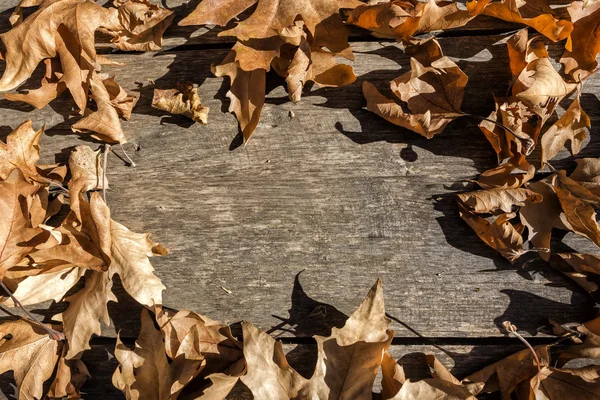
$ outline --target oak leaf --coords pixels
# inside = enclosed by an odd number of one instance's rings
[[[209,108],[202,105],[198,90],[193,84],[189,83],[177,83],[176,89],[154,89],[154,95],[152,101],[152,107],[174,114],[183,115],[197,122],[207,125]]]
[[[385,315],[381,283],[379,279],[360,306],[349,318],[343,328],[332,328],[332,334],[328,337],[316,336],[318,356],[316,368],[311,379],[304,378],[289,365],[284,354],[282,344],[259,330],[250,323],[243,323],[244,343],[244,354],[248,367],[248,372],[240,379],[252,391],[255,398],[270,399],[349,398],[371,398],[371,389],[384,353],[391,343],[393,332],[387,329],[390,323]]]
[[[405,104],[409,112],[404,111],[403,107],[380,93],[373,84],[365,81],[362,85],[364,95],[367,100],[367,109],[375,113],[390,122],[411,130],[428,138],[440,133],[454,119],[464,115],[460,109],[466,84],[468,79],[462,70],[452,60],[443,56],[438,41],[434,38],[422,44],[417,45],[419,49],[411,60],[411,71],[393,80],[390,86],[395,95]]]

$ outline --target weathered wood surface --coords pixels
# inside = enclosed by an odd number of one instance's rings
[[[111,155],[107,174],[112,188],[107,198],[115,219],[137,232],[153,232],[153,238],[171,250],[171,254],[151,261],[167,287],[163,303],[173,308],[193,310],[232,325],[244,318],[298,346],[291,354],[292,365],[309,374],[314,363],[314,348],[305,337],[328,333],[332,325],[342,324],[379,276],[383,277],[387,309],[397,336],[391,351],[397,357],[416,352],[434,352],[461,377],[522,347],[515,341],[503,341],[500,323],[508,319],[539,341],[546,340],[538,329],[549,318],[560,321],[583,321],[594,316],[593,302],[578,288],[532,255],[527,263],[511,266],[481,241],[459,217],[450,195],[465,186],[464,181],[495,165],[495,154],[477,127],[477,120],[464,118],[453,122],[443,134],[431,140],[389,124],[365,110],[359,82],[367,79],[383,89],[389,80],[408,70],[409,60],[391,41],[375,41],[357,31],[352,39],[356,60],[353,65],[359,78],[355,84],[339,89],[308,88],[299,104],[289,102],[280,78],[269,74],[268,96],[259,128],[247,146],[241,146],[235,117],[227,113],[226,84],[210,74],[210,65],[224,59],[230,39],[218,38],[213,30],[173,28],[167,32],[164,52],[140,54],[114,53],[110,57],[128,66],[106,68],[127,90],[141,95],[131,121],[123,123],[131,143],[125,146],[138,166],[130,168]],[[510,80],[504,35],[489,35],[494,30],[511,30],[514,26],[496,22],[453,32],[439,40],[446,54],[455,60],[469,77],[463,110],[486,117],[493,108],[492,93],[503,94]],[[98,146],[92,139],[71,133],[70,125],[79,118],[67,93],[42,111],[0,99],[2,138],[25,119],[32,119],[36,127],[46,124],[47,132],[42,141],[43,161],[65,163],[70,148],[83,143]],[[118,304],[109,304],[114,325],[106,328],[85,357],[95,378],[84,387],[90,398],[115,398],[118,392],[109,384],[115,360],[108,362],[116,329],[131,342],[138,334],[140,309],[121,289]],[[207,127],[150,108],[153,87],[172,88],[178,80],[200,83],[202,98],[211,109]],[[600,78],[596,75],[585,83],[582,105],[592,120],[591,139],[580,156],[600,156]],[[594,251],[592,245],[570,234],[563,240],[578,250]],[[15,0],[0,3],[1,21],[6,21]],[[194,7],[167,2],[184,15]],[[556,168],[573,168],[572,160],[555,162]],[[0,388],[5,393],[11,375],[4,374]],[[560,45],[550,45],[551,54],[560,55]],[[241,391],[231,398],[248,398]]]

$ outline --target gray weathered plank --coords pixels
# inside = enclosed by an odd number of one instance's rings
[[[156,54],[114,55],[115,60],[128,63],[127,67],[107,68],[126,89],[142,93],[132,120],[124,124],[132,142],[127,147],[139,167],[129,168],[111,155],[108,173],[112,188],[107,197],[115,218],[135,231],[148,231],[171,250],[170,256],[152,259],[159,275],[168,288],[163,301],[169,306],[196,311],[230,324],[246,318],[266,330],[277,326],[292,308],[291,324],[306,318],[319,302],[333,305],[326,321],[306,320],[290,334],[306,337],[319,332],[319,325],[337,323],[355,308],[379,275],[384,279],[387,311],[404,324],[394,323],[397,336],[460,337],[498,336],[501,321],[508,318],[532,335],[547,317],[560,320],[584,320],[594,314],[587,296],[542,263],[534,262],[516,270],[483,244],[458,217],[454,204],[446,196],[495,162],[495,155],[472,119],[455,120],[443,134],[429,141],[385,122],[365,110],[359,82],[366,79],[380,86],[408,68],[408,60],[393,44],[355,43],[357,83],[342,89],[313,89],[296,105],[289,102],[278,77],[269,78],[269,95],[260,126],[248,145],[229,150],[236,142],[237,125],[234,117],[226,113],[225,85],[210,75],[209,66],[222,58],[227,50],[165,52]],[[470,77],[463,110],[485,116],[493,109],[492,93],[503,94],[510,78],[502,36],[442,38],[443,50],[457,61]],[[64,149],[84,142],[69,132],[72,103],[65,96],[42,111],[33,111],[27,106],[2,100],[5,132],[27,118],[49,127],[41,145],[45,161],[65,160]],[[153,79],[160,88],[173,87],[176,81],[191,80],[201,84],[202,97],[211,108],[209,125],[199,126],[150,108]],[[582,104],[592,119],[592,137],[599,127],[598,97],[600,81],[596,76],[586,83]],[[138,313],[131,312],[131,302],[111,307],[118,328],[129,338],[136,335]],[[581,156],[598,156],[598,143],[592,140]],[[300,280],[304,291],[294,290],[294,277],[303,270]],[[586,241],[574,240],[579,250],[592,249]],[[559,45],[552,45],[550,53],[559,54]]]

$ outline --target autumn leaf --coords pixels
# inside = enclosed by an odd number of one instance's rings
[[[600,196],[600,159],[592,158],[575,159],[577,166],[570,176],[571,179],[577,181],[595,195]]]
[[[154,89],[154,96],[152,100],[152,107],[174,114],[183,115],[198,123],[207,124],[209,108],[202,105],[198,90],[193,84],[189,83],[177,83],[176,89]]]
[[[577,331],[582,334],[584,338],[582,343],[573,345],[561,353],[558,360],[559,365],[563,365],[570,360],[580,358],[600,359],[600,317],[598,317],[577,327]]]
[[[238,121],[245,141],[248,141],[259,122],[261,111],[265,101],[266,79],[266,71],[263,69],[257,69],[248,72],[241,69],[235,59],[235,52],[237,44],[220,65],[211,67],[213,72],[217,77],[228,76],[230,79],[230,88],[226,95],[230,100],[229,112],[234,113]]]
[[[572,75],[577,82],[589,75],[599,65],[596,60],[597,56],[600,51],[600,3],[597,1],[573,1],[568,9],[573,25],[573,30],[569,36],[565,46],[566,50],[560,61],[564,64],[566,73]]]
[[[544,367],[530,383],[529,389],[529,398],[545,400],[556,400],[568,398],[575,398],[585,400],[592,400],[600,397],[600,366],[589,366],[584,368],[572,369],[561,369],[549,367]]]
[[[497,251],[510,262],[513,263],[522,255],[527,251],[523,247],[523,239],[522,235],[524,227],[519,224],[515,225],[509,221],[515,217],[517,213],[507,213],[499,215],[491,222],[477,215],[469,210],[463,205],[459,203],[459,214],[464,221],[472,228],[482,241]]]
[[[587,130],[591,125],[589,116],[582,110],[580,102],[580,90],[577,95],[569,107],[565,112],[543,135],[541,140],[542,154],[542,162],[545,163],[554,158],[565,145],[567,141],[571,141],[571,153],[576,156],[588,134]]]
[[[244,354],[248,367],[248,372],[240,379],[251,390],[255,398],[268,399],[341,398],[371,398],[371,389],[385,350],[389,347],[394,332],[387,329],[390,323],[385,315],[382,288],[379,280],[356,311],[350,316],[343,328],[332,328],[332,334],[328,337],[316,336],[318,356],[316,368],[311,379],[304,378],[289,365],[284,354],[282,344],[259,330],[253,325],[247,322],[243,324],[244,342]]]
[[[183,388],[194,378],[202,364],[201,360],[189,359],[183,354],[173,359],[169,359],[165,351],[165,345],[161,331],[155,328],[153,319],[145,308],[142,312],[142,323],[140,335],[136,341],[135,349],[131,350],[126,347],[118,336],[115,351],[115,356],[118,361],[119,365],[113,375],[113,384],[124,393],[127,400],[148,399],[176,399]]]
[[[429,399],[452,400],[476,400],[475,396],[483,387],[484,383],[472,383],[464,385],[457,379],[432,355],[426,355],[426,361],[427,365],[432,371],[432,377],[414,382],[406,379],[403,368],[393,360],[387,351],[384,355],[382,365],[382,389],[381,398],[384,400],[408,400]]]
[[[117,12],[119,24],[109,28],[100,30],[112,36],[111,43],[115,45],[118,49],[126,51],[156,51],[161,49],[162,45],[162,36],[171,23],[174,17],[173,12],[162,7],[156,4],[152,4],[149,0],[113,0],[114,6],[117,7]]]
[[[505,212],[511,212],[514,206],[523,206],[527,202],[538,203],[542,201],[542,196],[531,190],[522,188],[514,189],[495,188],[495,189],[477,191],[457,194],[457,196],[461,202],[475,213],[487,213],[494,212],[499,210]]]
[[[390,84],[392,90],[408,108],[409,112],[405,112],[403,107],[392,100],[384,96],[370,83],[365,81],[362,86],[364,95],[367,100],[367,109],[390,122],[411,130],[428,138],[442,132],[447,125],[454,119],[464,115],[460,109],[466,84],[468,79],[462,70],[451,60],[443,55],[437,39],[432,39],[420,45],[411,60],[411,71],[393,80]]]
[[[12,370],[17,388],[17,399],[41,399],[43,394],[43,385],[52,375],[60,356],[62,349],[62,343],[51,338],[46,332],[24,320],[21,319],[0,323],[0,373]]]
[[[589,293],[595,293],[598,289],[598,284],[594,281],[596,277],[600,276],[600,258],[591,254],[571,253],[558,253],[551,263],[553,267],[572,279],[580,286]],[[565,267],[566,263],[569,267]]]
[[[33,195],[37,191],[38,186],[26,182],[23,175],[20,170],[14,169],[7,177],[4,181],[0,182],[0,214],[2,217],[0,220],[0,277],[3,277],[5,272],[17,264],[34,248],[35,242],[32,241],[35,237],[44,231],[41,228],[33,227],[28,214],[27,205],[27,198]]]
[[[504,399],[509,399],[512,394],[520,383],[532,379],[538,372],[538,367],[535,359],[530,349],[524,349],[485,368],[465,378],[463,382],[472,383],[486,383],[481,392],[486,393],[500,391]],[[537,356],[543,366],[548,365],[550,361],[548,346],[538,346],[534,348]]]
[[[69,154],[69,166],[71,177],[68,185],[69,189],[69,195],[72,207],[75,211],[79,209],[78,203],[81,194],[89,191],[101,189],[108,189],[108,182],[104,173],[99,150],[94,151],[89,146],[79,145]]]
[[[179,23],[184,26],[190,25],[213,24],[224,26],[231,20],[243,11],[256,4],[256,8],[252,14],[233,28],[219,33],[219,36],[235,36],[243,45],[256,49],[267,49],[264,57],[254,59],[250,70],[241,58],[248,55],[243,52],[236,52],[235,61],[239,62],[243,69],[247,71],[258,69],[269,70],[271,61],[277,55],[280,47],[286,42],[280,38],[281,31],[293,25],[299,15],[313,39],[312,45],[319,47],[324,47],[333,53],[345,55],[351,59],[351,51],[347,40],[348,35],[339,12],[340,9],[351,9],[362,4],[355,0],[305,0],[295,1],[291,3],[279,0],[245,0],[241,1],[221,0],[203,0],[194,11]]]

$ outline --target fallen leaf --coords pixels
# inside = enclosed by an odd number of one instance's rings
[[[423,51],[417,51],[415,56],[411,58],[411,71],[393,80],[390,85],[393,92],[406,106],[410,112],[405,112],[402,106],[381,94],[371,83],[364,81],[362,85],[364,95],[367,100],[367,109],[390,122],[411,130],[428,138],[442,132],[447,125],[454,119],[464,115],[460,109],[466,84],[468,79],[462,70],[449,58],[443,56],[439,44],[435,38],[423,44],[418,45]],[[436,54],[432,56],[429,46],[437,48]]]
[[[244,342],[244,354],[248,367],[248,373],[241,377],[242,382],[251,390],[255,398],[268,399],[335,398],[371,398],[371,389],[385,350],[389,347],[394,332],[387,330],[390,322],[385,315],[381,283],[379,279],[356,311],[350,316],[343,328],[332,328],[332,335],[327,337],[316,336],[318,356],[316,368],[310,380],[303,377],[288,364],[284,354],[282,344],[247,322],[243,324]]]
[[[213,72],[217,77],[228,76],[230,79],[230,88],[226,95],[230,100],[229,112],[234,113],[239,123],[245,142],[249,140],[259,121],[261,111],[265,101],[266,79],[266,70],[262,69],[257,69],[249,72],[241,69],[235,59],[235,52],[237,44],[220,65],[211,67]]]
[[[571,141],[571,153],[576,156],[588,134],[587,130],[591,125],[590,118],[582,109],[580,103],[580,92],[579,90],[577,96],[565,112],[544,134],[541,139],[542,153],[542,162],[545,163],[554,158],[562,149],[567,141]]]
[[[513,206],[523,206],[527,202],[538,203],[542,201],[542,196],[531,190],[522,188],[514,189],[508,189],[496,188],[494,189],[477,191],[457,194],[457,196],[462,203],[472,211],[476,213],[487,213],[501,211],[505,213],[513,211]]]
[[[583,158],[575,160],[578,165],[570,176],[570,178],[578,182],[596,196],[600,196],[600,159],[592,158]]]
[[[521,224],[514,225],[509,221],[516,216],[516,213],[507,213],[499,215],[492,223],[472,212],[459,202],[459,214],[464,221],[472,228],[482,241],[497,251],[510,262],[513,263],[522,255],[526,252],[523,246],[523,240],[522,233],[524,228]]]
[[[566,263],[557,263],[558,260],[552,260],[551,265],[556,269],[575,281],[579,285],[589,293],[593,293],[598,290],[598,284],[593,279],[594,276],[600,276],[600,258],[591,254],[571,253],[557,253],[558,258]],[[565,268],[563,264],[567,263],[571,268]]]
[[[596,1],[573,1],[568,9],[573,25],[573,30],[569,36],[565,48],[565,52],[560,61],[565,65],[565,73],[572,75],[574,79],[578,81],[589,75],[599,65],[596,60],[597,56],[600,51],[600,2]]]
[[[202,105],[198,90],[193,84],[189,83],[177,83],[176,88],[164,90],[160,89],[154,89],[154,95],[152,101],[152,107],[174,114],[183,115],[197,122],[207,125],[209,108]]]

